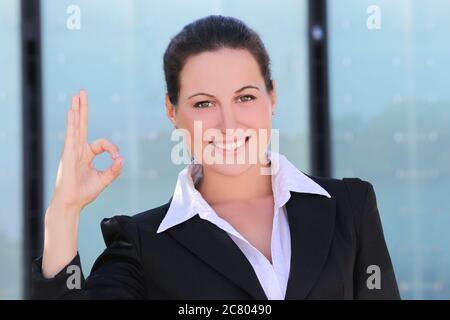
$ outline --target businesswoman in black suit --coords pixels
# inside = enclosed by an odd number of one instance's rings
[[[271,122],[276,103],[275,83],[271,78],[269,57],[259,36],[241,21],[230,17],[209,16],[188,25],[172,39],[164,55],[164,68],[167,87],[166,102],[167,116],[177,130],[184,130],[186,144],[194,162],[180,172],[174,193],[166,204],[132,216],[121,215],[103,219],[101,227],[106,247],[94,264],[89,277],[83,277],[77,245],[79,217],[83,208],[120,175],[124,163],[117,147],[105,139],[87,143],[88,111],[87,94],[83,91],[73,98],[67,117],[66,136],[52,199],[45,215],[45,238],[43,255],[33,262],[32,294],[34,298],[67,299],[79,298],[100,299],[400,299],[393,267],[384,238],[373,186],[369,182],[356,178],[334,179],[307,175],[299,170],[285,157],[268,149],[271,135],[244,134],[229,140],[229,130],[250,132],[254,130],[271,132]],[[207,149],[218,155],[237,155],[255,151],[260,156],[256,162],[224,163],[207,162],[202,157]],[[114,161],[110,168],[102,173],[91,166],[95,156],[107,151]],[[215,129],[217,134],[204,139],[207,129]],[[196,131],[196,123],[201,123],[201,139]],[[270,169],[271,174],[262,174],[264,169]]]

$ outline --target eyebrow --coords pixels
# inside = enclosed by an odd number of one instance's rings
[[[257,90],[260,90],[259,87],[251,85],[247,85],[235,91],[235,93],[238,93],[244,90],[249,88],[253,88]],[[198,95],[203,95],[211,97],[213,97],[215,96],[207,93],[198,92],[200,93],[198,93],[194,94],[187,98],[189,99]]]

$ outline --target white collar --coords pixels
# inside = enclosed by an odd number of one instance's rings
[[[210,214],[215,214],[212,208],[209,206],[195,186],[202,176],[202,164],[188,164],[179,174],[174,193],[167,213],[158,228],[157,233],[162,232],[193,217],[197,213],[203,216]],[[294,166],[284,155],[269,150],[267,154],[271,162],[271,166],[279,164],[278,168],[272,176],[272,187],[274,194],[275,205],[279,208],[283,206],[290,198],[290,191],[302,193],[310,193],[323,195],[331,198],[330,194],[322,187]]]

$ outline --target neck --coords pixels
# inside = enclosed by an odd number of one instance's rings
[[[251,167],[243,173],[237,176],[229,176],[218,173],[204,167],[203,168],[203,176],[197,187],[198,191],[202,194],[203,198],[211,205],[213,205],[236,201],[245,201],[272,196],[273,192],[272,187],[271,175],[262,175],[260,169],[264,167],[270,167],[270,164],[264,166],[259,163]]]

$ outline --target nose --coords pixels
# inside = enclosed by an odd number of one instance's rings
[[[228,106],[221,108],[220,129],[225,135],[228,128],[229,130],[233,130],[237,129],[238,122],[236,116],[235,111],[231,106]]]

